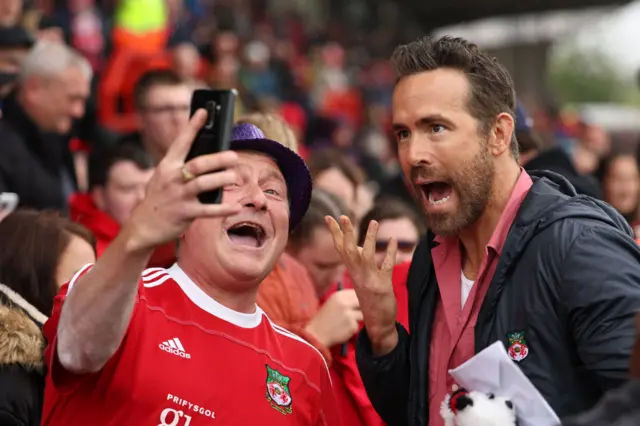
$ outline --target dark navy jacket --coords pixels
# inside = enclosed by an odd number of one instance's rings
[[[628,377],[629,360],[635,337],[634,316],[640,309],[640,249],[633,239],[632,232],[622,216],[607,204],[577,193],[564,178],[549,172],[533,172],[534,183],[520,208],[508,235],[495,273],[480,311],[475,330],[476,353],[498,340],[509,346],[508,334],[524,331],[530,354],[518,364],[560,417],[575,414],[591,408],[606,391],[622,385]],[[398,324],[399,343],[391,353],[381,357],[373,357],[365,329],[359,335],[357,345],[357,362],[365,387],[374,407],[389,426],[428,426],[428,369],[432,322],[439,291],[430,251],[436,244],[431,233],[421,241],[414,255],[408,278],[409,319],[410,335]]]

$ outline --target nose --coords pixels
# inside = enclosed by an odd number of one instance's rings
[[[408,141],[405,150],[405,157],[407,162],[410,166],[415,167],[422,165],[428,165],[432,164],[432,154],[429,140],[422,140],[417,136]]]
[[[78,100],[73,102],[73,104],[71,108],[71,117],[75,119],[79,119],[83,117],[85,113],[85,105],[84,101]]]
[[[258,211],[266,211],[267,207],[267,199],[262,189],[259,185],[255,184],[251,185],[244,200],[243,205],[246,207],[253,208]]]

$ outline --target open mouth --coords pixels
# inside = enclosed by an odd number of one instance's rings
[[[448,184],[444,182],[432,182],[427,184],[422,185],[421,187],[430,205],[438,206],[445,203],[451,198],[452,192],[452,187]]]
[[[257,248],[262,247],[266,240],[266,233],[264,229],[261,225],[251,222],[240,222],[227,229],[227,234],[229,238],[233,243],[250,247],[254,247]]]

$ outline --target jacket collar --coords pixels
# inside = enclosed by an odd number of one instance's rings
[[[0,306],[0,366],[18,364],[30,371],[37,371],[42,372],[44,367],[43,358],[43,352],[45,345],[45,340],[40,328],[48,318],[15,292],[4,285],[0,284],[0,296],[3,302]]]

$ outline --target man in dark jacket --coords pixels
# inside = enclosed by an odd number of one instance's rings
[[[17,89],[4,101],[3,116],[0,125],[0,191],[18,193],[21,207],[66,211],[68,196],[75,190],[76,179],[73,161],[68,144],[73,122],[84,115],[85,103],[89,95],[91,72],[89,63],[77,53],[65,45],[52,43],[40,43],[30,51],[21,67]]]
[[[357,360],[362,379],[374,407],[388,425],[441,426],[440,405],[455,384],[448,372],[496,341],[503,341],[509,354],[561,418],[590,408],[605,391],[622,385],[627,377],[634,338],[634,314],[640,310],[640,251],[625,220],[608,205],[577,193],[565,179],[548,171],[529,174],[518,166],[517,142],[514,136],[514,86],[507,72],[495,60],[465,40],[446,37],[438,40],[427,38],[396,49],[393,60],[400,77],[394,90],[393,118],[401,166],[427,216],[431,230],[416,250],[408,277],[409,319],[410,334],[395,321],[396,303],[390,278],[395,256],[392,242],[381,270],[373,261],[377,224],[370,225],[363,249],[358,251],[349,219],[342,218],[342,229],[329,220],[337,250],[341,253],[355,286],[366,326],[357,341]]]

